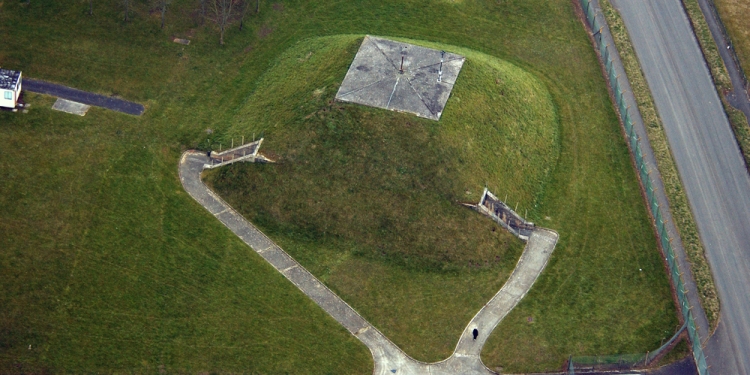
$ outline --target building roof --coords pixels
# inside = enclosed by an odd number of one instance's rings
[[[21,71],[16,71],[5,69],[0,69],[0,89],[15,90],[16,87],[21,75]]]

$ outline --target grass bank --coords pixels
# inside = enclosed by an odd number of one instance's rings
[[[31,111],[27,114],[0,113],[0,148],[13,151],[0,153],[0,244],[1,372],[152,372],[369,373],[372,365],[368,351],[183,193],[177,175],[177,159],[183,150],[201,145],[210,129],[225,137],[264,75],[285,51],[301,41],[321,36],[373,34],[424,40],[471,49],[510,62],[536,77],[550,94],[559,123],[559,157],[551,167],[547,184],[527,201],[509,195],[532,220],[561,232],[561,239],[547,269],[528,296],[491,337],[483,357],[488,364],[526,371],[556,369],[570,355],[650,351],[674,330],[677,321],[668,286],[628,154],[595,55],[569,1],[526,0],[449,2],[420,0],[394,1],[305,1],[261,2],[261,14],[247,18],[244,30],[228,29],[225,47],[219,47],[216,29],[195,19],[196,2],[173,0],[164,30],[146,2],[135,2],[132,21],[125,24],[115,2],[95,2],[94,16],[88,16],[85,1],[4,2],[0,12],[0,34],[11,35],[0,52],[0,65],[21,69],[25,75],[107,94],[115,94],[147,104],[146,114],[137,118],[93,108],[84,118],[51,111],[51,98],[30,95]],[[373,270],[373,279],[404,276],[380,272],[373,261],[348,271]],[[192,38],[189,47],[172,43],[172,35]],[[407,296],[411,291],[386,291]]]
[[[744,70],[750,69],[750,30],[747,26],[747,20],[750,19],[750,4],[744,1],[738,0],[713,0],[720,17],[730,35],[732,44]]]
[[[675,224],[689,258],[701,301],[711,326],[715,327],[718,322],[719,312],[719,301],[711,273],[690,207],[686,196],[660,119],[656,111],[651,93],[637,59],[624,24],[619,14],[608,0],[600,0],[601,5],[618,49],[646,128],[647,132],[664,184]]]

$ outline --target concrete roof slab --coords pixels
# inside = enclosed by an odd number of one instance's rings
[[[336,98],[336,99],[340,101],[356,103],[378,108],[388,108],[389,102],[397,82],[397,77],[388,77],[369,85],[359,88],[342,95],[340,91]],[[387,92],[387,96],[383,94]]]
[[[404,112],[412,113],[418,116],[435,120],[439,120],[465,59],[460,55],[376,37],[366,36],[363,41],[336,96],[337,100]]]
[[[414,88],[406,78],[402,78],[396,86],[390,103],[387,109],[391,109],[397,111],[417,114],[417,116],[438,120],[440,118],[428,110],[428,108],[422,100]]]
[[[416,75],[410,82],[411,84],[419,95],[425,106],[429,111],[439,118],[447,101],[453,86],[452,84],[445,82],[438,82],[430,75]]]
[[[377,82],[387,78],[394,78],[392,73],[394,67],[378,48],[373,43],[363,43],[360,48],[352,63],[348,73],[338,92],[342,96],[353,91],[358,90]]]

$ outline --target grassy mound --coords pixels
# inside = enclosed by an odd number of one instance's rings
[[[338,103],[332,101],[362,38],[348,35],[304,40],[286,51],[262,79],[237,116],[238,120],[222,134],[207,140],[205,146],[262,133],[267,138],[263,149],[280,162],[273,165],[235,165],[210,172],[206,179],[220,195],[279,243],[409,353],[423,360],[438,360],[449,356],[465,323],[497,291],[515,265],[523,244],[487,219],[457,204],[462,201],[476,202],[485,183],[495,191],[530,205],[540,194],[558,154],[558,123],[552,102],[545,88],[531,75],[513,65],[476,52],[437,45],[433,46],[463,54],[468,57],[440,122],[374,108]]]

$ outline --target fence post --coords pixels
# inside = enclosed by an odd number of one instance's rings
[[[573,355],[569,356],[568,367],[568,375],[573,375],[575,374],[573,365],[572,356]]]

